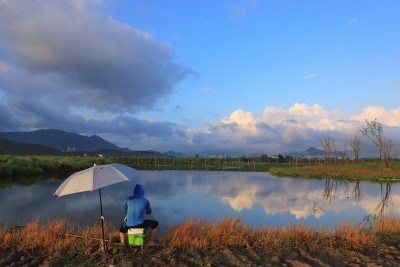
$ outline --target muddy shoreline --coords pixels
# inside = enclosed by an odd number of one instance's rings
[[[0,267],[7,266],[118,266],[400,266],[400,234],[384,238],[380,244],[373,248],[359,249],[339,249],[327,252],[315,251],[306,248],[298,249],[284,249],[280,251],[270,248],[236,247],[197,249],[192,248],[182,249],[173,249],[162,246],[149,248],[144,253],[132,247],[127,248],[115,247],[109,249],[105,252],[101,252],[99,244],[91,246],[84,255],[72,252],[41,256],[35,256],[38,252],[26,250],[17,251],[7,248],[0,248]]]

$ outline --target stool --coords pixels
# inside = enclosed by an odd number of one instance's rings
[[[140,245],[143,251],[144,237],[144,229],[142,228],[129,228],[128,231],[128,243],[130,246],[134,246],[136,247]]]

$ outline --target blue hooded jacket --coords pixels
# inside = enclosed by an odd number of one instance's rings
[[[126,203],[125,201],[124,209],[127,213],[127,217],[126,226],[131,227],[131,226],[135,226],[143,223],[145,219],[144,218],[144,214],[151,214],[152,210],[151,209],[150,203],[144,196],[144,187],[138,184],[135,187],[133,195],[127,198]]]

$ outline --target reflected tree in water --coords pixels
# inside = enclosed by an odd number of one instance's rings
[[[324,180],[324,189],[322,194],[322,198],[326,203],[331,204],[332,200],[336,200],[341,190],[343,189],[344,195],[348,198],[354,199],[358,204],[361,199],[362,194],[361,193],[361,182],[356,182],[351,194],[349,197],[350,187],[351,184],[347,181],[342,181],[328,178]],[[322,205],[314,202],[313,210],[314,214],[326,211],[325,210]]]
[[[358,181],[351,183],[347,181],[343,181],[332,179],[325,179],[325,184],[324,189],[322,195],[322,199],[325,200],[329,205],[334,200],[338,199],[339,192],[344,192],[344,195],[349,199],[354,200],[357,206],[363,198],[362,187],[362,183]],[[384,219],[387,213],[387,209],[391,203],[392,187],[392,183],[385,183],[380,185],[380,201],[374,210],[363,219],[364,224],[367,224],[371,226],[374,221]],[[326,211],[321,205],[316,202],[314,202],[313,210],[315,214]]]
[[[344,181],[339,181],[332,179],[325,179],[325,187],[322,196],[323,199],[329,203],[333,200],[337,199],[337,195],[342,188],[347,196],[347,197],[355,201],[357,206],[363,197],[361,182],[357,180],[355,183],[351,183]],[[380,184],[380,201],[374,210],[363,219],[364,224],[368,224],[371,225],[375,220],[379,220],[384,219],[387,213],[387,210],[391,202],[391,195],[392,183],[387,183],[383,184]],[[314,202],[314,214],[320,210]],[[351,194],[348,194],[351,185],[355,186],[352,189]]]
[[[350,183],[346,181],[340,181],[333,179],[325,179],[325,185],[324,190],[322,194],[322,199],[331,204],[332,200],[336,200],[339,193],[342,189],[345,195],[349,199],[351,199],[355,201],[358,206],[359,203],[363,198],[361,182],[357,181],[353,183]],[[384,184],[380,184],[380,201],[376,208],[367,216],[375,216],[380,219],[383,219],[386,214],[389,205],[391,201],[391,191],[392,183],[386,183]],[[350,193],[350,186],[353,186]]]
[[[362,192],[361,183],[358,181],[356,181],[354,185],[353,191],[352,192],[352,196],[357,205],[361,201],[362,197]]]
[[[381,200],[380,202],[373,213],[377,215],[379,217],[377,218],[383,219],[386,214],[387,209],[389,204],[390,204],[391,198],[391,191],[392,183],[385,183],[387,184],[382,184],[380,185],[381,189]]]
[[[349,190],[349,182],[332,179],[325,179],[325,183],[324,190],[322,194],[322,199],[329,203],[331,203],[332,200],[336,200],[338,195],[341,188],[344,188],[344,192],[346,196],[347,195]]]
[[[363,219],[363,223],[365,227],[372,228],[374,222],[378,220],[383,220],[385,217],[387,213],[387,209],[389,205],[391,202],[391,195],[392,183],[386,183],[384,184],[380,184],[381,192],[381,199],[374,211],[373,211],[369,214]]]

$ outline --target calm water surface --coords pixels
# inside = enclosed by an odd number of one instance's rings
[[[169,228],[180,223],[189,218],[196,219],[218,220],[228,217],[242,218],[245,223],[255,228],[263,226],[283,226],[289,223],[308,225],[316,227],[322,224],[325,228],[334,227],[345,221],[352,223],[361,223],[366,216],[379,214],[399,216],[400,184],[383,184],[364,182],[342,182],[326,179],[321,180],[307,179],[277,178],[268,173],[236,172],[174,171],[144,171],[132,182],[126,182],[110,186],[102,189],[103,213],[106,221],[119,225],[124,217],[122,208],[125,198],[131,194],[136,183],[140,183],[145,187],[146,197],[152,202],[153,214],[148,218],[154,218],[160,221],[160,230],[162,234]],[[0,225],[22,225],[34,219],[45,220],[49,218],[66,218],[74,225],[98,224],[100,220],[99,191],[82,193],[56,198],[51,196],[62,182],[48,181],[29,186],[13,186],[0,189]]]

